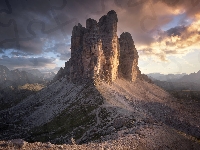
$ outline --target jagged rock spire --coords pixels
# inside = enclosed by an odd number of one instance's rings
[[[120,41],[119,39],[120,47],[120,54],[119,63],[120,61],[119,70],[119,76],[120,76],[131,81],[132,81],[136,80],[137,76],[140,72],[139,73],[139,68],[137,67],[138,63],[138,57],[139,59],[138,53],[135,47],[131,34],[127,32],[123,32],[120,36]]]
[[[90,18],[86,20],[86,28],[79,24],[73,28],[71,40],[71,56],[70,60],[66,63],[65,68],[59,72],[59,77],[61,73],[65,76],[71,81],[75,83],[81,83],[87,81],[104,81],[108,83],[112,82],[119,77],[125,78],[130,81],[133,81],[137,78],[141,78],[141,73],[138,67],[138,54],[133,41],[131,34],[127,32],[121,34],[119,40],[117,34],[117,24],[118,20],[116,12],[112,10],[105,15],[100,18],[98,23],[96,20]]]
[[[96,20],[89,18],[86,22],[86,29],[79,24],[73,28],[71,40],[71,60],[70,78],[72,82],[82,82],[88,80],[98,81],[100,80],[108,82],[112,82],[116,79],[118,75],[119,55],[119,44],[117,34],[117,15],[115,11],[109,11],[106,15],[100,18],[98,23]]]

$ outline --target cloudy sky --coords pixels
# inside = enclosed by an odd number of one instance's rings
[[[86,19],[91,18],[98,20],[101,16],[106,14],[109,10],[116,10],[118,17],[118,36],[123,32],[131,32],[135,45],[139,53],[139,66],[142,73],[150,73],[157,72],[166,74],[171,73],[191,73],[200,70],[200,0],[111,0],[0,0],[0,65],[4,65],[11,69],[27,69],[36,68],[44,71],[51,70],[55,71],[59,68],[64,66],[64,62],[70,58],[70,40],[73,26],[80,23],[85,27]]]

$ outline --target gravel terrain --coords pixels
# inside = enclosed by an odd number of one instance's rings
[[[139,80],[135,82],[131,82],[121,79],[117,80],[111,84],[101,83],[94,85],[91,83],[83,85],[75,85],[67,82],[66,78],[62,78],[49,86],[43,89],[36,94],[28,97],[14,107],[0,111],[2,128],[0,136],[0,149],[10,149],[18,147],[22,149],[142,149],[147,150],[168,149],[178,149],[185,150],[192,149],[196,150],[200,149],[200,105],[199,101],[193,101],[189,98],[187,102],[182,102],[171,95],[154,84]],[[5,123],[9,124],[6,127]]]

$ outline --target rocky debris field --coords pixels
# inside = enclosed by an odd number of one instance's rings
[[[139,129],[135,130],[132,128],[126,129],[116,132],[111,135],[106,137],[102,137],[102,139],[98,141],[80,145],[76,144],[74,139],[71,139],[71,144],[66,144],[58,145],[47,142],[44,143],[40,142],[29,143],[21,139],[17,139],[8,141],[0,141],[0,150],[15,149],[38,150],[44,149],[49,150],[63,150],[61,149],[69,150],[73,149],[86,150],[100,150],[104,149],[115,150],[125,150],[123,149],[131,150],[135,149],[136,150],[159,150],[157,149],[164,150],[169,150],[167,149],[174,150],[179,150],[177,149],[186,150],[199,150],[200,144],[198,141],[196,141],[190,137],[187,137],[186,135],[178,133],[179,132],[174,132],[174,129],[168,127],[164,125],[165,126],[163,126],[155,124],[153,125],[145,125],[141,128],[137,128]],[[115,137],[115,139],[111,140],[109,139],[112,138]]]
[[[198,150],[200,147],[200,114],[198,101],[194,108],[193,103],[182,103],[177,99],[174,98],[169,94],[155,85],[141,80],[134,82],[130,82],[122,79],[118,79],[110,85],[102,82],[96,85],[88,84],[76,86],[74,84],[68,83],[66,78],[62,78],[49,86],[43,89],[34,96],[30,96],[17,105],[9,109],[0,112],[1,116],[5,116],[0,121],[9,124],[9,126],[3,126],[0,136],[2,140],[8,140],[5,142],[1,141],[1,149],[6,149],[15,145],[9,144],[9,140],[20,138],[32,143],[28,143],[24,144],[25,149],[101,149],[103,148],[112,149],[194,149]],[[11,117],[5,117],[9,113]],[[48,144],[53,147],[47,147]],[[53,144],[62,144],[61,146]],[[73,137],[74,142],[71,141]],[[46,142],[55,143],[52,144]],[[41,143],[35,142],[40,141]]]

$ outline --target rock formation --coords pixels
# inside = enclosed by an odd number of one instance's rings
[[[119,70],[120,76],[131,81],[135,81],[138,76],[140,73],[138,66],[137,68],[138,62],[138,57],[139,59],[138,53],[135,47],[131,34],[127,32],[120,34],[120,40],[119,38],[120,44],[120,55],[119,62],[120,62],[119,66]]]
[[[71,57],[69,61],[65,65],[64,70],[62,67],[55,78],[55,80],[63,76],[66,76],[68,80],[74,83],[81,83],[87,81],[104,81],[108,83],[113,82],[116,78],[121,77],[126,79],[130,81],[134,81],[138,78],[142,78],[141,72],[138,67],[138,54],[133,41],[131,34],[127,32],[121,34],[119,40],[117,34],[117,24],[118,20],[117,15],[115,11],[111,10],[105,15],[100,18],[98,23],[96,20],[90,18],[86,20],[86,28],[79,24],[73,28],[71,40]]]
[[[113,11],[108,12],[108,14],[100,18],[98,25],[99,25],[99,29],[102,42],[102,47],[105,59],[105,64],[103,64],[103,71],[102,69],[103,75],[103,80],[105,80],[107,82],[111,82],[115,80],[117,78],[118,74],[119,56],[119,44],[117,34],[117,23],[118,21],[116,12],[112,10]]]

